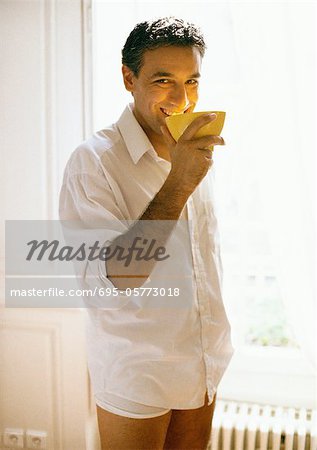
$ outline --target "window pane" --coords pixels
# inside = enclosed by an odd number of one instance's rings
[[[218,217],[220,224],[221,243],[224,272],[224,296],[233,324],[234,341],[236,345],[298,347],[291,329],[287,321],[277,272],[262,214],[260,193],[255,180],[243,168],[238,165],[233,169],[243,175],[244,182],[248,186],[244,191],[243,197],[239,196],[239,190],[233,191],[222,197],[220,193],[223,189],[218,189],[217,195]]]

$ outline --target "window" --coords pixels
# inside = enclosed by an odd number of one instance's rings
[[[223,395],[239,399],[260,401],[312,407],[316,385],[310,363],[301,349],[307,347],[307,353],[314,354],[313,320],[315,308],[313,295],[314,229],[315,216],[311,206],[314,202],[315,94],[316,41],[315,37],[316,7],[313,3],[273,2],[152,2],[111,3],[96,0],[93,4],[93,71],[94,105],[93,112],[94,128],[99,129],[116,120],[131,97],[124,89],[121,77],[121,49],[129,32],[137,22],[165,15],[180,16],[199,25],[204,33],[208,48],[203,64],[199,103],[196,110],[226,110],[227,116],[223,132],[227,145],[223,148],[217,147],[214,154],[216,177],[216,198],[221,237],[224,272],[224,297],[233,332],[236,354],[221,387]],[[289,389],[285,392],[285,376],[289,382]],[[243,375],[238,380],[236,373]]]

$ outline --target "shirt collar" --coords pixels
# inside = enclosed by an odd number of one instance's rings
[[[138,122],[133,113],[133,103],[129,103],[131,104],[127,105],[117,123],[119,129],[121,133],[134,164],[137,164],[140,159],[145,153],[149,151],[156,158],[158,157],[152,145],[147,136]]]

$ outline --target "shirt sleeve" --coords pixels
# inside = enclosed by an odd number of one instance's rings
[[[108,246],[115,238],[128,230],[128,222],[119,207],[98,160],[92,161],[87,155],[83,155],[81,150],[79,154],[75,152],[66,167],[59,202],[59,214],[67,243],[77,248],[84,243],[87,249],[97,242],[100,248]],[[119,292],[107,277],[105,260],[98,258],[74,262],[75,272],[81,288],[94,294],[84,298],[85,304],[89,307],[96,307],[106,309],[120,309],[128,300],[127,296]]]

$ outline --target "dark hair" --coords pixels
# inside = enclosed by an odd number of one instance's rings
[[[142,63],[142,58],[145,51],[167,46],[197,47],[202,57],[203,57],[206,49],[206,45],[202,33],[198,27],[181,19],[173,17],[166,17],[151,21],[146,21],[137,24],[128,37],[122,51],[122,63],[131,69],[136,76],[138,76]]]

